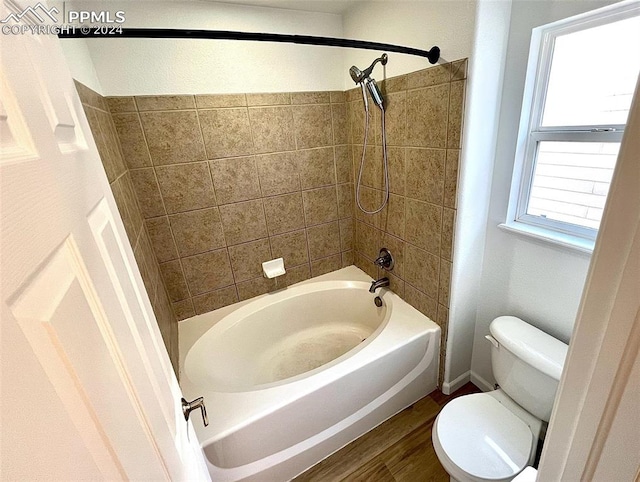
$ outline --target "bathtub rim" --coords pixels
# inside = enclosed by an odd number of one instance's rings
[[[231,329],[248,317],[253,315],[266,308],[291,299],[304,296],[308,294],[337,290],[353,289],[360,291],[368,290],[369,283],[361,281],[347,280],[322,280],[311,283],[293,285],[283,290],[269,294],[269,295],[242,306],[225,316],[203,333],[201,337],[193,343],[184,357],[184,363],[182,367],[182,376],[187,378],[193,385],[198,382],[189,377],[187,369],[190,357],[199,356],[199,354],[191,351],[201,349],[200,345],[206,344],[205,337],[220,334]],[[385,311],[383,318],[378,325],[366,339],[343,354],[324,364],[302,373],[276,381],[249,386],[244,389],[234,389],[216,390],[216,392],[227,393],[243,393],[264,390],[291,383],[295,383],[306,378],[312,377],[350,358],[373,342],[385,329],[393,313],[395,303],[393,297],[383,295],[382,298],[384,303]]]

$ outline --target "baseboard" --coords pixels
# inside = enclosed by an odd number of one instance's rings
[[[494,386],[481,377],[475,373],[474,372],[470,372],[470,381],[479,388],[483,391],[485,392],[494,390]]]
[[[451,382],[443,382],[442,391],[445,395],[449,395],[457,390],[463,386],[470,381],[470,370],[461,375]]]

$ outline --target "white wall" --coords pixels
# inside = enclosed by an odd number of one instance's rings
[[[361,2],[357,3],[343,14],[344,37],[351,39],[381,42],[428,50],[435,45],[440,46],[442,59],[449,61],[469,57],[472,50],[474,30],[475,0],[461,0],[439,1],[423,0],[421,1],[389,1]],[[389,61],[383,76],[382,67],[377,66],[372,76],[378,80],[420,70],[431,66],[428,59],[404,54],[389,53]],[[344,49],[344,60],[342,76],[344,82],[343,89],[351,89],[354,85],[347,71],[353,64],[364,70],[381,52],[352,49]]]
[[[514,0],[512,10],[495,161],[493,173],[487,173],[487,183],[491,178],[492,188],[482,275],[481,279],[472,362],[472,379],[488,389],[495,382],[491,371],[489,343],[483,338],[489,331],[489,324],[497,316],[509,314],[521,317],[565,342],[570,339],[590,259],[587,255],[502,231],[496,226],[505,221],[509,196],[530,40],[532,28],[612,3],[611,1],[589,1],[571,2],[560,0]]]
[[[458,204],[450,301],[449,328],[447,343],[447,356],[443,389],[447,393],[454,391],[469,380],[477,310],[481,291],[480,287],[491,189],[490,174],[493,170],[497,140],[497,134],[504,75],[511,8],[511,1],[497,0],[479,0],[475,21],[474,48],[470,58],[460,171]]]
[[[135,39],[87,39],[86,43],[104,95],[228,93],[339,90],[343,90],[342,55],[340,48],[259,42],[215,40]],[[314,35],[336,37],[342,37],[342,19],[340,15],[226,4],[214,2],[178,1],[96,1],[72,1],[73,8],[116,11],[121,9],[126,15],[125,27],[185,28]],[[65,52],[69,57],[73,76],[87,78],[75,58],[77,49],[65,46],[78,40],[67,39],[62,41]]]

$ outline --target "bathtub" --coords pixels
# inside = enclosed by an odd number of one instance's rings
[[[209,418],[209,427],[204,427],[198,412],[192,412],[193,424],[204,452],[212,479],[216,481],[284,481],[289,480],[432,391],[436,388],[439,353],[440,327],[387,289],[378,290],[383,306],[376,307],[373,294],[367,292],[372,279],[357,267],[351,266],[272,293],[185,320],[179,324],[181,388],[188,401],[203,395]]]

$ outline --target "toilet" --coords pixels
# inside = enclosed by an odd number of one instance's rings
[[[500,316],[490,324],[490,334],[485,337],[492,343],[491,356],[493,373],[499,387],[493,391],[462,396],[451,401],[441,410],[434,423],[432,434],[434,449],[441,463],[454,482],[511,481],[528,466],[534,462],[538,441],[545,430],[550,417],[556,392],[568,349],[567,345],[518,318],[511,316]]]

